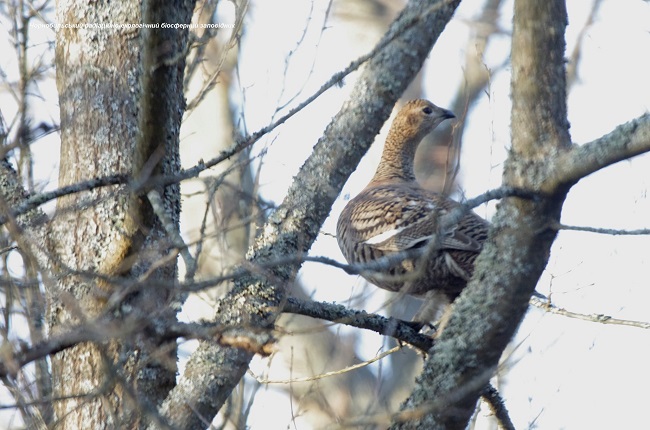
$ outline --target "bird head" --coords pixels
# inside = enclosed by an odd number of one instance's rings
[[[421,139],[436,128],[441,122],[447,119],[455,118],[455,116],[451,111],[441,108],[426,100],[422,99],[418,99],[407,102],[398,113],[393,123],[393,127],[396,127],[403,136],[408,135],[412,138]]]

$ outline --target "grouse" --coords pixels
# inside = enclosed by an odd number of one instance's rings
[[[364,271],[362,276],[370,282],[383,289],[423,297],[430,292],[442,292],[451,302],[458,296],[472,275],[475,261],[487,236],[489,223],[469,210],[453,226],[440,223],[440,218],[461,204],[441,194],[424,189],[417,183],[413,169],[415,152],[420,141],[443,121],[456,117],[453,113],[426,100],[419,99],[407,102],[394,119],[388,134],[380,163],[373,178],[360,194],[350,200],[340,215],[337,225],[337,240],[342,253],[350,264],[369,263],[381,258],[401,253],[406,257],[392,262],[375,271]],[[426,247],[435,238],[436,242],[429,252],[422,253],[418,256],[409,256],[408,251]]]

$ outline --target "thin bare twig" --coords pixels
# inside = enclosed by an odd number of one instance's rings
[[[217,79],[222,70],[223,65],[225,62],[229,51],[239,42],[240,36],[240,32],[242,31],[244,18],[248,7],[248,0],[244,0],[240,5],[234,2],[236,10],[235,23],[230,36],[228,43],[224,46],[216,68],[212,75],[206,80],[196,97],[189,102],[185,112],[191,113],[196,107],[214,87],[217,83]]]
[[[602,234],[615,235],[650,235],[650,229],[646,229],[624,230],[619,229],[597,228],[585,226],[573,226],[557,223],[551,227],[557,230],[564,230],[579,231]]]
[[[307,377],[277,380],[264,379],[250,372],[259,384],[289,384],[314,381],[356,370],[360,368],[365,367],[384,358],[385,357],[398,351],[403,347],[398,345],[386,351],[385,351],[370,359],[354,365],[348,366],[344,368]]]
[[[533,296],[530,300],[531,305],[550,313],[587,321],[605,324],[621,325],[645,329],[650,329],[650,322],[639,321],[618,319],[607,315],[594,313],[590,314],[577,313],[557,306],[551,303],[550,299]]]
[[[165,209],[162,197],[157,190],[151,190],[147,195],[150,202],[155,213],[158,217],[166,232],[174,246],[178,249],[186,267],[186,281],[191,280],[197,266],[197,262],[192,256],[188,248],[174,223],[173,223]]]
[[[14,218],[40,206],[45,203],[60,197],[79,192],[86,191],[101,187],[113,185],[126,184],[128,181],[128,175],[124,174],[117,174],[104,177],[97,178],[62,187],[52,191],[33,195],[26,199],[21,203],[10,210],[8,214],[4,214],[0,215],[0,226],[5,224],[10,218]]]
[[[582,56],[582,50],[584,46],[583,44],[588,30],[593,24],[602,3],[602,0],[594,0],[588,17],[578,35],[574,48],[569,57],[567,64],[567,88],[571,88],[578,80],[578,74],[577,72],[579,63]]]

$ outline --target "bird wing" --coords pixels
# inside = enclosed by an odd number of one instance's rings
[[[438,194],[407,185],[386,185],[367,189],[355,198],[356,202],[349,205],[350,213],[342,215],[341,219],[347,218],[350,240],[355,243],[361,243],[384,252],[398,252],[425,246],[438,231],[439,218],[460,205],[456,202]],[[440,247],[444,249],[479,252],[481,248],[481,241],[487,234],[487,222],[473,213],[468,213],[456,224],[440,232]]]

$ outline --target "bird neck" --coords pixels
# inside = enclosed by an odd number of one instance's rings
[[[408,182],[416,180],[414,172],[414,159],[416,150],[421,138],[420,136],[406,136],[391,130],[386,140],[380,163],[373,178],[373,182],[391,180],[396,180]]]

